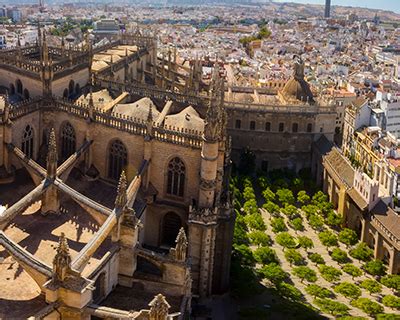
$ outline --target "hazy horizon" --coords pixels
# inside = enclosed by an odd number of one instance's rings
[[[358,7],[377,9],[388,10],[400,13],[400,0],[382,0],[378,1],[374,0],[365,0],[361,1],[357,0],[331,0],[331,5],[349,6]],[[319,4],[324,5],[326,0],[273,0],[273,2],[291,2],[304,3]]]

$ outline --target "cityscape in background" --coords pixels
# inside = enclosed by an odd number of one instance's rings
[[[301,1],[181,1],[26,1],[20,0],[0,3],[0,319],[131,319],[144,320],[305,319],[360,319],[399,320],[400,304],[400,14],[398,6],[382,2],[383,9],[356,7],[354,2],[322,0],[317,5]]]

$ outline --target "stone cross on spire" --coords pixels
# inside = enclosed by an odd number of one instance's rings
[[[57,165],[58,157],[56,143],[56,139],[55,132],[54,128],[52,128],[50,134],[48,146],[47,163],[47,176],[52,179],[56,178]]]
[[[122,171],[120,177],[118,186],[117,191],[117,195],[115,201],[115,208],[118,209],[122,209],[126,206],[127,200],[127,181],[125,173],[125,171]]]
[[[59,243],[57,248],[57,252],[53,260],[53,280],[56,281],[64,281],[68,273],[71,269],[71,257],[69,251],[69,247],[64,233],[62,232],[59,239]]]
[[[149,316],[150,320],[166,320],[168,316],[168,311],[170,307],[170,306],[166,300],[166,298],[161,294],[157,294],[154,298],[149,304],[150,308],[150,311]]]

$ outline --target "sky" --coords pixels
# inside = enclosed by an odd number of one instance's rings
[[[331,0],[331,5],[339,5],[350,6],[365,7],[379,9],[390,10],[395,12],[400,13],[400,0]],[[291,2],[306,3],[321,4],[325,4],[325,0],[274,0],[274,2]]]

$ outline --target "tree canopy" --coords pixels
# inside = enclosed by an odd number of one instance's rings
[[[286,259],[290,264],[290,265],[294,264],[295,265],[299,265],[304,264],[304,259],[301,254],[301,253],[294,249],[288,249],[287,251],[286,249],[285,255],[284,253]]]
[[[346,264],[345,264],[342,269],[344,272],[352,276],[353,279],[362,275],[363,273],[361,269],[350,263]]]
[[[361,282],[360,287],[361,287],[367,290],[370,294],[379,293],[382,291],[382,285],[376,281],[372,279],[366,279]]]
[[[343,229],[343,230],[339,232],[338,239],[339,241],[343,243],[347,246],[355,245],[358,241],[358,237],[356,232],[350,229],[346,228]]]
[[[275,239],[278,244],[285,248],[295,248],[296,246],[296,242],[294,237],[292,236],[287,232],[282,232],[278,234]]]
[[[315,271],[310,268],[306,266],[299,266],[292,269],[292,273],[296,276],[300,278],[302,283],[305,279],[308,282],[313,282],[317,281],[317,275]]]
[[[320,232],[318,236],[322,244],[327,247],[337,246],[338,245],[337,236],[333,233],[331,231],[325,230],[327,231]]]
[[[348,282],[343,282],[336,286],[335,285],[334,291],[341,294],[346,297],[351,299],[355,299],[361,296],[361,291],[358,286],[352,283]]]
[[[342,275],[342,272],[339,270],[331,266],[323,265],[319,265],[319,270],[321,274],[322,277],[326,280],[330,282],[335,282],[340,280],[340,276]]]
[[[363,267],[366,272],[374,276],[384,276],[387,268],[381,260],[374,259],[365,263],[364,267]]]
[[[365,261],[366,261],[370,260],[373,256],[374,253],[372,249],[370,249],[366,243],[362,242],[360,242],[360,243],[356,245],[356,247],[349,251],[350,256],[358,260]]]

